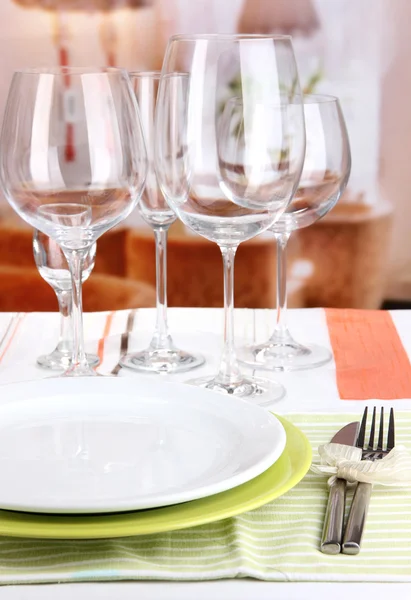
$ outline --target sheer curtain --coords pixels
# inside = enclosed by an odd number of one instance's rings
[[[381,88],[382,101],[381,112],[380,167],[380,183],[382,196],[391,201],[394,207],[394,222],[391,252],[391,266],[389,276],[389,283],[386,295],[393,299],[411,300],[411,169],[410,165],[411,149],[411,40],[409,24],[411,20],[411,2],[407,0],[383,0],[383,14],[385,34],[381,38],[381,49],[383,56],[388,51],[389,60]]]

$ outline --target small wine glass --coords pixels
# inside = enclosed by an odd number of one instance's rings
[[[274,332],[268,341],[260,344],[248,346],[238,349],[238,356],[241,363],[254,368],[280,371],[306,369],[322,366],[331,360],[332,355],[328,349],[319,345],[309,344],[304,345],[294,340],[288,329],[286,319],[287,296],[286,287],[286,246],[292,232],[301,228],[309,226],[325,216],[335,205],[346,187],[350,172],[351,162],[349,140],[343,114],[337,98],[323,95],[309,95],[304,98],[304,105],[306,136],[306,153],[303,171],[298,188],[292,201],[287,210],[271,228],[275,236],[277,244],[277,314]]]
[[[145,221],[154,231],[156,250],[156,281],[157,311],[155,331],[148,348],[138,352],[127,354],[120,359],[120,365],[134,370],[158,373],[176,373],[190,370],[203,364],[204,358],[200,355],[195,355],[176,348],[169,332],[167,320],[167,239],[169,226],[178,218],[175,213],[166,202],[158,185],[154,165],[154,122],[158,85],[161,73],[155,72],[138,72],[129,74],[132,82],[140,110],[142,125],[145,137],[148,160],[148,170],[145,188],[138,207],[141,215]]]
[[[224,268],[224,303],[225,309],[224,346],[220,369],[217,375],[189,382],[221,393],[230,394],[262,404],[269,404],[285,395],[284,387],[273,381],[247,377],[239,370],[234,347],[233,294],[233,270],[235,253],[240,243],[254,237],[272,226],[286,208],[294,193],[301,173],[305,150],[304,118],[296,65],[291,40],[288,36],[209,35],[187,36],[181,35],[170,38],[165,56],[157,103],[155,153],[157,177],[166,200],[184,223],[196,232],[219,245],[222,253]]]
[[[73,331],[73,354],[70,367],[64,372],[64,376],[94,376],[98,374],[88,364],[85,352],[82,318],[82,271],[85,257],[100,236],[126,218],[137,204],[144,186],[147,168],[147,158],[137,104],[128,74],[123,69],[58,67],[42,69],[26,69],[15,73],[10,87],[0,142],[0,179],[6,198],[14,210],[34,228],[49,236],[60,246],[67,260],[71,275],[73,295],[72,315]]]
[[[60,313],[60,333],[58,342],[56,347],[50,354],[39,356],[36,362],[42,368],[50,370],[65,370],[70,367],[73,348],[73,342],[71,318],[72,306],[72,289],[70,273],[66,259],[61,249],[55,241],[38,230],[34,230],[33,239],[33,252],[36,265],[41,276],[53,289],[56,294]],[[96,243],[89,250],[84,259],[82,274],[82,283],[86,281],[94,268],[96,249]],[[90,367],[96,367],[99,363],[99,357],[93,354],[85,354]]]

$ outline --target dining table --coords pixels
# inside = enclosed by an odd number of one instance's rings
[[[52,579],[26,583],[23,564],[15,581],[2,577],[4,556],[0,541],[0,600],[65,600],[140,599],[217,600],[274,599],[339,600],[348,597],[366,597],[383,600],[394,594],[400,599],[411,596],[411,530],[411,486],[396,496],[398,513],[387,522],[404,530],[398,547],[386,524],[387,515],[393,514],[389,494],[376,500],[370,520],[370,538],[365,531],[362,551],[358,556],[326,556],[319,551],[323,507],[318,513],[315,532],[309,539],[310,570],[304,568],[305,554],[297,548],[289,554],[288,561],[266,569],[264,578],[246,569],[228,573],[216,569],[214,577],[162,576],[115,577],[101,581],[95,572],[89,577],[56,581]],[[298,341],[324,345],[332,352],[333,360],[320,368],[283,372],[244,369],[248,373],[277,380],[286,388],[286,395],[280,400],[263,408],[282,416],[304,423],[304,414],[320,427],[322,421],[341,423],[360,420],[365,406],[391,408],[406,422],[411,407],[411,310],[311,309],[289,309],[289,328]],[[145,348],[150,341],[156,318],[155,309],[141,309],[84,314],[86,350],[99,354],[100,364],[96,371],[102,375],[134,378],[137,393],[141,378],[161,377],[165,381],[187,382],[190,378],[217,373],[221,354],[224,313],[220,308],[170,308],[168,314],[169,327],[177,347],[204,355],[205,364],[191,372],[174,375],[143,375],[119,366],[120,353]],[[0,313],[0,385],[36,380],[56,375],[37,366],[35,358],[54,349],[59,329],[59,313]],[[274,328],[276,315],[273,309],[235,309],[235,336],[237,346],[267,340]],[[411,415],[410,426],[400,425],[401,441],[411,450]],[[300,519],[303,527],[305,505],[301,502],[301,510],[290,515],[288,519]],[[0,404],[7,402],[7,387],[0,388]],[[320,436],[313,436],[314,457]],[[365,568],[378,559],[379,568]]]

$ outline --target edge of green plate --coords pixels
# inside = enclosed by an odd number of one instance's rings
[[[95,539],[144,535],[183,529],[221,520],[255,509],[279,497],[295,486],[306,474],[311,464],[312,456],[311,446],[303,432],[283,417],[276,415],[284,427],[287,439],[285,449],[281,456],[272,466],[259,476],[237,487],[215,495],[181,504],[160,508],[117,514],[89,516],[55,516],[5,511],[0,511],[0,536],[52,539]]]

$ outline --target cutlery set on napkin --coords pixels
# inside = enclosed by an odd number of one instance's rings
[[[352,422],[342,428],[333,436],[331,443],[320,447],[319,452],[322,465],[312,465],[313,472],[332,475],[328,482],[330,488],[320,548],[323,553],[332,555],[341,553],[354,555],[359,554],[367,515],[373,484],[393,486],[409,485],[411,478],[411,458],[405,447],[395,447],[395,429],[394,410],[390,410],[386,440],[384,442],[384,407],[380,412],[378,438],[375,442],[377,423],[377,412],[374,406],[368,440],[366,443],[368,407],[366,407],[361,422]],[[356,487],[345,529],[344,521],[347,482],[356,483]]]

